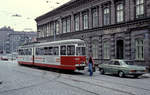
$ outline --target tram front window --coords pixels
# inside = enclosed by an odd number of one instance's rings
[[[77,47],[76,50],[76,54],[77,56],[81,56],[85,55],[85,47]]]

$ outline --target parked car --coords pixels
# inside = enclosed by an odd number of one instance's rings
[[[2,55],[4,56],[1,56],[1,60],[8,61],[8,57],[6,55]]]
[[[137,77],[141,76],[141,75],[146,73],[146,68],[142,66],[133,65],[133,61],[128,60],[124,60],[114,59],[110,61],[110,62],[102,64],[99,65],[99,70],[101,74],[109,73],[112,74],[116,74],[120,77],[124,77],[126,75],[134,75],[132,76]]]

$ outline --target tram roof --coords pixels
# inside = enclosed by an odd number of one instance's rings
[[[84,41],[80,39],[70,39],[68,40],[62,40],[58,41],[48,42],[43,43],[35,44],[35,46],[40,46],[51,45],[55,45],[68,44],[73,44],[84,43]]]
[[[23,48],[32,47],[33,45],[37,47],[38,46],[47,46],[54,45],[58,45],[65,44],[63,45],[70,44],[75,44],[84,43],[84,40],[78,39],[70,39],[68,40],[63,40],[50,42],[39,43],[35,43],[28,45],[21,46],[20,48]]]

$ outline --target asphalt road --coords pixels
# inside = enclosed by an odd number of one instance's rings
[[[76,71],[75,73],[61,72],[57,71],[59,70],[51,70],[43,68],[21,66],[16,63],[18,62],[12,61],[0,61],[0,83],[1,81],[0,88],[0,95],[150,95],[150,74],[146,74],[139,78],[130,78],[132,77],[119,78],[118,76],[106,75],[100,75],[98,71],[94,73],[95,74],[91,77],[89,76],[87,71]]]

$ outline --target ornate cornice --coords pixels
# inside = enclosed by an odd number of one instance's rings
[[[150,24],[149,20],[150,22],[150,17],[148,18],[146,18],[135,20],[122,23],[110,25],[101,27],[94,28],[90,29],[82,30],[74,32],[71,32],[63,34],[57,35],[59,37],[67,37],[72,35],[76,35],[88,33],[92,33],[93,32],[106,30],[118,28],[125,27],[127,27],[127,31],[135,30],[146,29],[150,29],[149,26],[150,28]],[[42,38],[38,38],[38,40],[43,40],[47,38],[43,37]],[[131,28],[131,27],[135,25],[139,25],[139,26]],[[102,35],[102,32],[98,32],[101,33],[97,36]],[[51,37],[53,37],[52,35]],[[146,23],[148,24],[145,24]],[[142,26],[143,25],[145,26]]]

